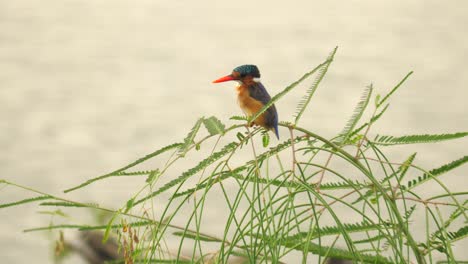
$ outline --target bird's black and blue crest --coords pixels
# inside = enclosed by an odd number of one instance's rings
[[[249,75],[255,78],[260,78],[260,73],[256,65],[243,65],[236,67],[233,71],[237,72],[243,77]]]

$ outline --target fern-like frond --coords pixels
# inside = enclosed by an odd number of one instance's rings
[[[385,257],[378,255],[373,255],[362,253],[358,256],[354,253],[343,249],[333,248],[327,246],[321,245],[311,242],[300,242],[286,241],[281,244],[287,247],[295,249],[303,252],[306,248],[308,252],[319,255],[332,258],[349,260],[353,260],[357,263],[362,263],[385,264],[391,264],[395,262]]]
[[[411,216],[414,212],[416,208],[416,205],[412,205],[408,210],[407,209],[404,216],[403,216],[407,223],[408,222],[409,222]]]
[[[432,134],[412,135],[402,136],[398,137],[377,135],[372,142],[373,144],[386,146],[395,145],[407,144],[426,143],[431,143],[461,138],[467,136],[468,132],[458,132],[460,133],[446,134]]]
[[[373,116],[369,122],[367,122],[359,127],[349,134],[348,138],[350,138],[357,134],[358,133],[367,126],[377,121],[385,112],[388,108],[389,105],[387,104],[377,115]]]
[[[246,181],[258,183],[285,188],[300,188],[303,186],[293,181],[278,180],[274,179],[260,178],[253,176],[245,176],[240,173],[253,167],[250,161],[245,165],[237,168],[231,171],[224,171],[216,174],[210,179],[205,182],[198,184],[195,188],[191,188],[177,193],[173,196],[176,197],[190,195],[199,190],[203,189],[216,183],[224,180],[230,177],[232,177],[242,181]],[[320,186],[321,190],[335,190],[342,189],[361,188],[366,186],[369,184],[356,181],[351,182],[335,182],[325,183]],[[314,185],[310,185],[314,188],[317,187]]]
[[[223,147],[221,150],[212,154],[194,167],[184,172],[177,178],[167,183],[159,189],[155,191],[143,198],[135,202],[133,205],[134,206],[156,196],[161,193],[179,184],[185,182],[189,178],[210,165],[224,156],[230,153],[236,149],[239,144],[235,142],[231,142]]]
[[[441,175],[462,165],[467,162],[468,162],[468,156],[465,156],[457,160],[455,160],[440,167],[430,170],[429,173],[425,173],[417,178],[412,180],[408,181],[407,186],[402,186],[402,189],[412,189],[431,179],[432,177],[436,177]]]
[[[182,196],[191,195],[197,191],[208,187],[213,185],[214,184],[222,181],[230,177],[237,177],[235,178],[243,177],[239,174],[243,171],[247,169],[248,168],[244,166],[236,168],[232,171],[224,171],[220,173],[215,174],[205,182],[203,182],[199,184],[197,184],[195,188],[191,188],[183,191],[177,192],[174,196],[174,197],[178,197]]]
[[[294,123],[297,124],[302,115],[307,107],[312,97],[319,85],[323,79],[331,63],[332,63],[338,47],[336,47],[330,54],[327,59],[328,64],[327,62],[323,67],[321,67],[318,73],[311,86],[307,89],[306,94],[301,100],[298,104],[296,108],[295,121]]]
[[[337,140],[339,145],[346,143],[347,140],[358,122],[362,116],[369,102],[372,93],[373,87],[371,83],[363,92],[361,97],[359,101],[354,110],[352,115],[340,133]]]
[[[45,196],[39,196],[25,199],[10,203],[8,203],[0,204],[0,208],[4,208],[13,206],[17,206],[17,205],[29,203],[39,201],[50,199],[54,198],[53,197],[48,195],[43,195]]]
[[[411,166],[417,154],[418,153],[413,153],[399,168],[398,170],[400,175],[399,174],[399,179],[400,181],[403,180],[404,177]]]
[[[248,118],[245,116],[232,116],[231,118],[230,116],[230,120],[246,121],[248,121]]]
[[[382,224],[374,224],[367,221],[363,221],[363,222],[343,224],[343,228],[336,226],[327,226],[321,227],[318,231],[317,229],[311,234],[307,232],[301,232],[291,236],[284,238],[285,240],[289,240],[297,242],[303,241],[306,239],[314,239],[320,237],[332,235],[338,235],[342,233],[344,228],[348,233],[356,232],[373,231],[382,228]]]
[[[195,137],[201,126],[204,120],[204,117],[200,117],[202,118],[199,118],[193,127],[184,140],[184,143],[180,146],[179,151],[179,155],[183,157],[187,152],[190,147],[194,142]]]
[[[290,146],[291,146],[291,141],[290,139],[286,141],[283,141],[285,142],[279,144],[274,147],[270,148],[268,151],[264,152],[257,156],[257,162],[261,162],[270,157],[286,149]],[[296,144],[302,141],[306,141],[308,139],[301,137],[298,137],[294,138],[294,144]],[[255,165],[256,160],[252,160],[248,162],[247,161],[247,165]]]
[[[219,119],[214,116],[211,116],[211,117],[204,119],[203,122],[204,125],[210,134],[211,135],[216,135],[218,134],[223,135],[225,132],[225,126]]]
[[[388,182],[388,181],[396,176],[398,176],[398,179],[401,181],[406,174],[410,167],[411,167],[412,163],[415,158],[417,153],[414,153],[408,157],[398,168],[396,172],[392,173],[381,180],[380,181],[381,184]]]
[[[351,180],[347,182],[333,182],[323,183],[320,185],[320,189],[323,190],[332,190],[345,189],[349,189],[362,188],[368,186],[369,184],[357,181],[358,180],[352,181]]]
[[[450,242],[454,242],[465,238],[468,237],[468,225],[465,225],[456,231],[452,232],[448,232],[446,233],[447,237],[450,241]],[[441,232],[438,232],[438,235],[436,235],[437,238],[443,241],[445,239]]]
[[[96,181],[97,181],[110,177],[117,176],[124,171],[135,166],[144,162],[147,160],[152,158],[163,153],[172,149],[180,147],[183,144],[179,143],[176,143],[169,145],[155,151],[135,161],[117,170],[107,174],[91,179],[79,185],[64,191],[65,193],[73,191],[77,189],[79,189],[88,185]]]
[[[145,176],[159,171],[159,169],[155,169],[157,170],[151,170],[135,171],[131,171],[129,172],[125,171],[119,172],[113,175],[116,176]]]
[[[310,71],[305,74],[299,79],[285,88],[284,90],[277,94],[266,104],[254,115],[253,115],[248,119],[249,121],[250,122],[256,119],[262,114],[276,102],[303,81],[316,72],[330,63],[328,59]]]
[[[413,71],[411,71],[395,86],[392,90],[377,103],[377,107],[379,107],[388,100],[389,97],[405,82],[413,73]]]

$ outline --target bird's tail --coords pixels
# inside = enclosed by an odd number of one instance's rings
[[[279,140],[279,135],[278,126],[276,126],[278,125],[274,126],[274,132],[278,140]]]

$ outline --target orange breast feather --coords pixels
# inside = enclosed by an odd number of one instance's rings
[[[250,117],[251,116],[258,112],[263,106],[262,102],[258,101],[250,96],[247,86],[241,85],[237,87],[238,95],[238,102],[240,107],[246,115]],[[265,125],[264,113],[255,120],[254,123],[256,124],[264,127]]]

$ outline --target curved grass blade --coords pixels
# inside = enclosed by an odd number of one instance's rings
[[[47,231],[57,229],[79,229],[87,226],[82,225],[77,225],[66,224],[62,225],[56,225],[41,227],[26,229],[22,231],[26,233],[28,232],[45,231]]]
[[[337,226],[325,226],[318,229],[314,229],[314,233],[307,232],[303,232],[284,238],[286,240],[296,241],[298,244],[300,241],[304,241],[304,239],[314,239],[319,236],[338,235],[343,232],[341,228]],[[378,230],[382,227],[382,224],[375,224],[365,221],[361,222],[347,224],[343,222],[343,227],[348,233],[359,232]]]
[[[177,236],[191,239],[196,240],[208,242],[223,242],[223,240],[204,235],[193,231],[185,230],[187,231],[178,231],[171,233],[176,236]]]
[[[82,203],[64,202],[44,202],[39,204],[41,206],[48,206],[67,207],[82,207],[89,208],[87,207],[93,208],[98,207],[98,205],[93,203],[87,203],[89,204]]]
[[[112,230],[112,224],[115,220],[118,214],[119,216],[120,214],[120,210],[116,212],[115,212],[109,221],[106,228],[102,239],[102,243],[104,243],[108,240],[110,233],[111,228]]]

